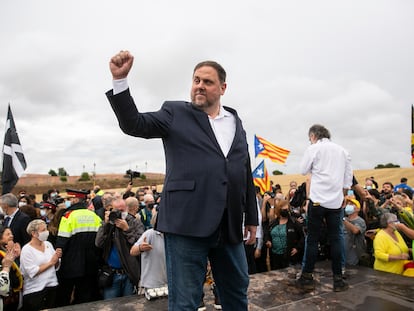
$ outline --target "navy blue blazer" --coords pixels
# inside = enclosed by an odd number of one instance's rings
[[[9,225],[14,237],[14,242],[18,242],[22,247],[31,240],[31,236],[27,233],[26,228],[27,230],[27,226],[31,220],[29,216],[23,212],[19,210],[18,210],[13,218],[12,222]]]
[[[128,89],[120,94],[113,95],[112,90],[106,94],[119,122],[120,127],[126,134],[144,138],[161,138],[164,146],[166,165],[166,174],[157,222],[157,230],[164,232],[196,237],[207,237],[215,233],[224,218],[222,226],[226,227],[228,243],[240,243],[243,237],[242,230],[243,213],[245,213],[245,225],[258,225],[258,219],[255,192],[253,183],[246,135],[241,122],[234,109],[223,107],[234,115],[236,120],[236,130],[234,139],[227,158],[222,152],[211,127],[206,113],[190,103],[182,101],[166,101],[158,112],[139,113]]]

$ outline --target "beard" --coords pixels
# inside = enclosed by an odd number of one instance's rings
[[[213,105],[214,104],[207,100],[205,94],[194,94],[191,99],[193,104],[197,107],[201,109],[205,109],[210,107],[213,106]],[[198,96],[200,95],[202,95],[203,96]],[[197,98],[198,97],[198,100]]]

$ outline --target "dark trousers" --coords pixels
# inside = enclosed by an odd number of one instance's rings
[[[42,290],[38,292],[31,293],[23,296],[23,311],[35,311],[52,308],[56,307],[57,286],[53,287],[47,287]]]
[[[270,262],[271,270],[276,270],[285,268],[289,266],[289,258],[284,254],[275,254],[271,252],[270,253]]]
[[[58,306],[65,306],[71,304],[76,304],[88,302],[92,301],[97,300],[99,296],[98,294],[97,277],[92,275],[87,275],[87,276],[75,278],[60,278],[59,281],[58,301]]]
[[[264,242],[263,245],[261,249],[261,256],[255,259],[256,269],[256,271],[257,273],[266,272],[269,270],[267,264],[268,249]]]
[[[246,256],[248,267],[248,274],[254,274],[257,272],[256,268],[256,264],[254,255],[255,251],[255,244],[249,245],[244,244],[244,245]]]
[[[342,266],[341,262],[342,254],[342,235],[343,233],[341,224],[342,220],[342,208],[334,209],[328,209],[318,205],[314,205],[310,200],[308,208],[308,234],[306,238],[305,252],[302,264],[302,272],[309,273],[313,272],[315,263],[318,255],[318,245],[321,234],[321,228],[325,220],[327,228],[327,237],[330,244],[330,248],[332,264],[332,269],[333,275],[342,275]]]

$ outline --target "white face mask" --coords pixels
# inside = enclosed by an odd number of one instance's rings
[[[121,212],[121,218],[124,220],[127,218],[128,212]]]
[[[27,203],[22,201],[21,200],[18,204],[19,207],[22,207],[27,205]]]
[[[345,213],[346,215],[350,215],[354,213],[355,209],[356,208],[352,205],[348,204],[349,205],[346,205],[345,209]]]
[[[38,238],[39,240],[45,242],[43,241],[47,241],[49,235],[49,231],[48,230],[44,230],[46,231],[38,232]]]
[[[46,216],[46,210],[44,209],[40,209],[40,214],[42,217]]]

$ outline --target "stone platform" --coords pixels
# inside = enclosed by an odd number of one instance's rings
[[[314,274],[317,285],[314,291],[306,292],[295,287],[295,280],[300,270],[292,267],[286,269],[251,275],[249,290],[249,311],[257,311],[286,310],[291,311],[328,310],[395,311],[414,310],[414,278],[410,278],[376,271],[370,268],[360,267],[347,268],[346,279],[350,287],[346,292],[333,293],[332,275],[329,261],[317,262]],[[167,298],[160,298],[149,302],[142,296],[133,296],[64,307],[50,310],[59,311],[152,311],[160,311],[167,310]],[[213,294],[206,285],[204,300],[208,311],[213,311]]]

